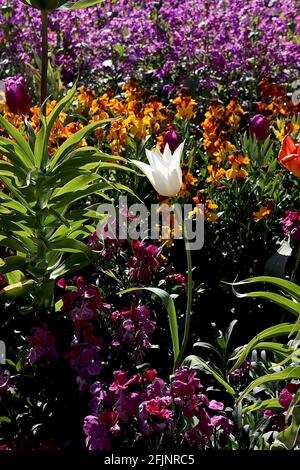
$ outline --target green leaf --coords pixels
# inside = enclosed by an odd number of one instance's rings
[[[36,284],[37,283],[33,280],[28,280],[24,281],[18,282],[17,283],[7,286],[0,290],[0,297],[9,298],[10,298],[14,299],[19,297],[23,297],[26,295],[35,288]]]
[[[0,232],[0,245],[10,248],[18,252],[28,254],[28,248],[23,245],[18,241],[10,235],[5,233],[6,232]]]
[[[18,146],[22,153],[21,154],[24,162],[29,168],[33,168],[34,164],[34,156],[29,144],[28,143],[17,129],[0,115],[0,123],[2,126],[13,139]]]
[[[9,417],[5,416],[0,416],[0,423],[4,422],[9,423],[11,422],[11,419]]]
[[[51,159],[50,164],[51,169],[55,169],[58,162],[62,160],[67,155],[88,135],[98,128],[102,126],[115,120],[116,119],[106,119],[101,121],[95,122],[85,126],[70,137],[63,143],[55,154]]]
[[[267,300],[275,303],[284,309],[288,311],[294,315],[298,317],[300,314],[300,304],[293,301],[283,296],[276,293],[259,291],[242,294],[239,293],[234,290],[235,295],[239,298],[258,298]]]
[[[238,397],[238,402],[241,402],[254,388],[262,385],[269,382],[274,382],[295,379],[300,379],[300,366],[290,366],[281,372],[277,372],[262,376],[256,379],[249,384],[242,394]]]
[[[300,287],[296,284],[290,281],[284,279],[268,276],[256,276],[258,277],[249,278],[242,281],[236,282],[231,285],[235,285],[233,286],[240,285],[256,283],[268,283],[277,287],[293,297],[300,302]]]
[[[101,3],[105,0],[78,0],[77,2],[73,3],[68,3],[64,4],[61,8],[62,10],[66,9],[71,10],[75,10],[87,8]]]
[[[50,279],[56,279],[63,276],[68,275],[80,270],[89,265],[91,261],[84,255],[83,254],[75,253],[77,254],[73,254],[64,260],[57,268],[52,271],[50,275]]]
[[[15,270],[8,273],[6,273],[6,277],[7,281],[11,286],[11,284],[15,284],[17,283],[25,280],[26,278],[23,272],[19,270]]]
[[[278,434],[277,439],[284,444],[287,448],[289,450],[293,449],[297,441],[298,435],[299,437],[300,423],[300,406],[295,406],[292,416],[292,421],[290,425],[281,432]]]
[[[15,165],[19,168],[24,170],[27,173],[32,166],[31,162],[23,152],[17,144],[17,143],[12,140],[8,139],[4,137],[0,136],[0,152],[4,155]]]
[[[190,355],[183,360],[182,364],[187,366],[191,368],[198,368],[207,370],[234,398],[236,396],[236,392],[211,366],[209,366],[207,362],[203,360],[199,357],[195,355]]]
[[[236,369],[243,363],[251,351],[256,348],[258,344],[267,340],[273,338],[280,336],[288,336],[293,329],[294,329],[295,325],[290,323],[286,323],[284,324],[276,325],[268,328],[264,330],[250,340],[246,347],[239,353],[237,360],[231,369],[229,373],[233,372]],[[300,329],[300,325],[298,325],[297,330],[298,332]]]
[[[85,255],[90,261],[94,260],[96,258],[96,254],[85,244],[77,240],[73,239],[59,239],[52,242],[51,243],[51,248],[52,250],[66,253],[81,253]]]
[[[176,363],[176,360],[179,353],[179,343],[178,328],[176,311],[173,299],[167,292],[162,289],[156,288],[149,288],[143,287],[145,288],[132,288],[124,290],[118,293],[118,295],[121,295],[134,292],[144,290],[153,293],[159,297],[162,301],[167,311],[169,320],[169,325],[171,336],[173,348],[173,352],[174,364]]]
[[[243,408],[243,411],[246,412],[252,413],[261,409],[282,409],[283,411],[283,407],[280,404],[277,398],[274,398],[265,400],[261,401],[258,401],[251,405],[247,406]]]
[[[292,348],[285,344],[278,343],[272,342],[260,342],[262,343],[258,343],[255,347],[255,349],[260,349],[269,351],[282,356],[286,357],[294,353],[294,348]]]

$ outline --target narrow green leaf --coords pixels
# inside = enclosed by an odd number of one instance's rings
[[[238,402],[240,402],[256,387],[258,387],[266,383],[271,382],[283,381],[285,380],[300,379],[300,366],[290,366],[280,372],[277,372],[262,376],[256,379],[249,384],[242,394],[238,397]]]
[[[237,359],[235,363],[232,367],[229,373],[233,372],[236,369],[243,363],[251,351],[256,348],[257,344],[258,344],[271,338],[274,338],[280,336],[288,336],[293,329],[294,329],[295,325],[290,323],[286,323],[284,324],[276,325],[268,328],[264,330],[254,337],[249,342],[246,346],[239,354]],[[300,325],[298,325],[297,331],[300,331]]]
[[[24,161],[29,168],[33,168],[34,164],[34,156],[29,144],[17,129],[5,119],[0,114],[0,124],[14,140],[20,149],[22,153],[22,157]]]
[[[211,373],[212,376],[234,397],[236,396],[236,392],[213,368],[214,367],[209,366],[207,362],[203,360],[199,357],[195,355],[190,355],[183,360],[182,364],[187,366],[191,368],[197,368],[204,369]]]

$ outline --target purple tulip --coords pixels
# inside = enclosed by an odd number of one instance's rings
[[[30,103],[30,97],[27,88],[25,80],[22,76],[18,75],[14,77],[10,77],[5,80],[5,91],[6,103],[10,111],[15,114],[26,114],[29,112],[31,104]]]
[[[253,133],[259,141],[263,141],[268,137],[269,133],[269,123],[268,119],[264,116],[260,114],[257,114],[250,119],[249,124],[249,128],[250,132],[253,136]]]
[[[168,144],[170,149],[172,153],[175,151],[182,141],[180,137],[177,133],[174,128],[170,127],[164,134],[163,138],[164,140],[164,145]]]

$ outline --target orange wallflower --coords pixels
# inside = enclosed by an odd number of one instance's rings
[[[207,183],[212,183],[218,186],[219,185],[222,178],[225,175],[226,171],[222,168],[218,168],[214,165],[209,165],[208,168],[207,168],[210,175],[206,180]]]
[[[262,206],[259,210],[259,211],[253,213],[253,216],[254,222],[258,222],[267,218],[272,214],[272,210],[267,206]]]
[[[190,96],[181,95],[174,99],[173,102],[176,106],[177,114],[174,116],[179,119],[185,119],[189,120],[193,119],[196,115],[195,110],[195,108],[197,104],[195,100]]]

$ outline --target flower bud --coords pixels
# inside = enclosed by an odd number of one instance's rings
[[[11,112],[15,114],[28,114],[30,107],[30,97],[27,88],[25,80],[22,76],[18,75],[14,77],[10,77],[5,80],[5,96],[6,104]]]
[[[268,137],[269,131],[269,123],[268,119],[264,116],[260,114],[257,114],[250,119],[249,126],[250,133],[253,135],[254,134],[259,141],[263,141]]]
[[[164,145],[168,144],[171,151],[173,153],[180,144],[182,142],[180,137],[177,133],[174,128],[170,127],[164,134],[163,138],[164,142]]]

